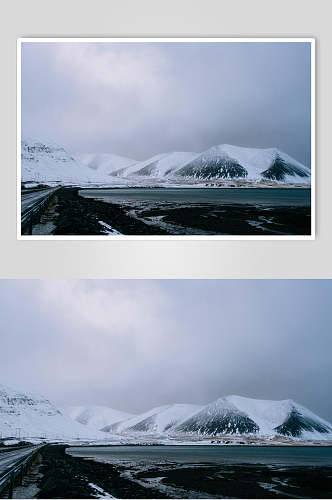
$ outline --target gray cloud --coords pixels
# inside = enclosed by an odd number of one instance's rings
[[[71,152],[111,152],[138,159],[147,158],[157,153],[178,150],[202,151],[215,144],[227,143],[256,147],[277,147],[310,166],[310,43],[69,43],[22,43],[22,129],[25,136],[46,137],[63,145]]]
[[[100,404],[134,412],[142,411],[154,406],[175,402],[207,403],[221,396],[233,393],[255,398],[278,399],[293,398],[332,422],[332,413],[330,393],[331,366],[332,280],[129,280],[32,281],[0,280],[1,310],[1,382],[7,385],[41,393],[61,404]]]

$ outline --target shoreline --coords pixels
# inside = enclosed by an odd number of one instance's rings
[[[273,190],[277,189],[284,190],[311,190],[311,185],[288,186],[284,185],[266,186],[255,185],[245,186],[218,186],[220,185],[203,186],[199,184],[189,184],[185,185],[127,185],[120,186],[118,185],[113,186],[111,185],[100,186],[102,185],[92,186],[81,186],[78,188],[82,190],[91,189],[95,190],[114,189],[118,190],[127,189],[131,189],[135,190],[142,189],[166,189],[164,190],[173,189],[194,189],[213,190],[217,189],[222,190],[258,190],[256,189],[265,190]]]
[[[59,235],[105,235],[113,236],[112,234],[145,236],[216,235],[241,235],[245,236],[294,235],[306,236],[310,234],[310,206],[262,206],[244,203],[226,203],[222,205],[218,205],[211,203],[194,203],[190,205],[171,203],[157,206],[149,205],[142,207],[139,212],[128,203],[118,204],[79,195],[80,187],[63,187],[56,193],[56,216],[53,221],[55,227],[50,234]]]
[[[79,188],[63,188],[57,192],[57,204],[56,208],[57,216],[54,222],[55,228],[52,234],[57,235],[104,235],[109,233],[100,222],[102,222],[114,230],[125,235],[142,235],[153,234],[151,235],[169,234],[167,232],[151,228],[146,224],[133,218],[128,216],[123,208],[115,204],[109,204],[102,201],[85,198],[78,194]]]
[[[94,444],[78,445],[72,444],[71,447],[89,448],[93,448],[98,447],[98,448],[121,447],[150,447],[152,448],[158,446],[180,446],[182,447],[187,446],[191,448],[206,446],[210,447],[221,448],[262,448],[266,447],[277,448],[327,448],[332,447],[332,442],[329,442],[329,444],[320,443],[314,444],[295,444],[289,443],[281,444],[283,443],[273,444],[268,443],[258,444],[226,444],[222,443],[218,444],[212,443],[207,443],[197,444],[182,442],[172,443],[166,444],[161,442],[159,443],[142,443],[112,444]]]
[[[40,451],[42,461],[40,468],[41,478],[38,482],[38,486],[39,490],[36,498],[44,499],[53,498],[95,498],[98,491],[94,486],[103,490],[106,498],[110,495],[116,498],[135,498],[139,499],[150,498],[167,498],[158,491],[151,489],[150,491],[127,479],[123,478],[120,472],[116,466],[92,460],[85,458],[73,457],[65,452],[69,445],[49,445]],[[152,493],[148,497],[147,493]]]
[[[148,499],[171,498],[288,498],[320,498],[330,498],[332,491],[332,466],[260,464],[240,463],[185,462],[163,461],[151,463],[134,463],[128,456],[128,463],[116,464],[115,462],[87,457],[75,457],[66,452],[68,445],[50,445],[41,450],[40,472],[42,476],[37,485],[39,490],[36,498],[96,498],[98,491],[104,497]]]

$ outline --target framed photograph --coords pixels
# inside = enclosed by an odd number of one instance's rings
[[[130,499],[331,499],[332,446],[331,364],[332,280],[254,280],[157,280],[0,280],[2,333],[0,401],[0,498],[85,499],[101,498]]]
[[[315,238],[315,41],[311,38],[22,38],[18,40],[17,71],[17,234],[19,239],[92,239],[97,240],[136,239],[224,239],[311,240]]]

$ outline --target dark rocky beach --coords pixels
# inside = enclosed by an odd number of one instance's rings
[[[136,217],[131,205],[111,203],[83,197],[79,195],[79,188],[73,188],[65,187],[56,192],[56,203],[53,221],[54,228],[51,234],[58,235],[106,235],[107,231],[100,221],[124,235],[182,235],[186,234],[225,235],[310,235],[310,207],[302,206],[262,206],[250,204],[234,204],[214,205],[210,203],[194,203],[190,206],[166,203],[155,206],[143,205]]]
[[[82,458],[75,458],[65,453],[67,446],[63,445],[49,445],[41,450],[42,466],[41,464],[40,471],[43,476],[39,482],[38,486],[40,490],[37,497],[42,499],[55,498],[96,498],[96,491],[91,484],[95,485],[102,489],[106,492],[117,498],[166,498],[156,490],[149,490],[121,477],[120,471],[114,466],[110,464],[106,464]]]
[[[109,497],[134,499],[145,498],[263,498],[332,498],[332,466],[265,465],[261,464],[203,463],[161,462],[157,465],[148,465],[105,463],[86,458],[72,456],[66,453],[67,445],[49,445],[41,449],[39,463],[33,467],[38,468],[37,475],[33,470],[29,472],[30,482],[35,480],[38,491],[34,497],[46,499],[61,498],[86,498]],[[14,498],[25,498],[23,489],[20,497],[14,494]]]
[[[79,188],[63,188],[57,192],[57,207],[56,205],[57,216],[54,222],[56,226],[52,234],[59,235],[101,235],[105,234],[105,230],[98,222],[102,221],[118,231],[122,234],[131,235],[136,234],[140,235],[151,234],[168,234],[162,233],[156,228],[151,228],[145,224],[130,217],[126,213],[122,208],[114,204],[110,204],[81,197],[78,193]]]

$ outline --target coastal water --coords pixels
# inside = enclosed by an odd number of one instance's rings
[[[230,189],[204,188],[122,188],[114,189],[109,188],[107,189],[88,189],[80,190],[80,195],[88,198],[101,199],[109,203],[162,202],[186,204],[199,203],[210,203],[214,205],[233,204],[271,205],[276,206],[310,206],[310,199],[311,193],[310,189],[280,189],[276,188],[264,189],[238,189],[234,188]]]
[[[149,465],[174,462],[179,464],[190,463],[241,464],[258,464],[304,466],[332,466],[332,447],[281,446],[205,446],[168,445],[170,446],[121,446],[99,447],[71,447],[66,450],[73,456],[88,457],[107,462],[120,464],[132,463]]]

